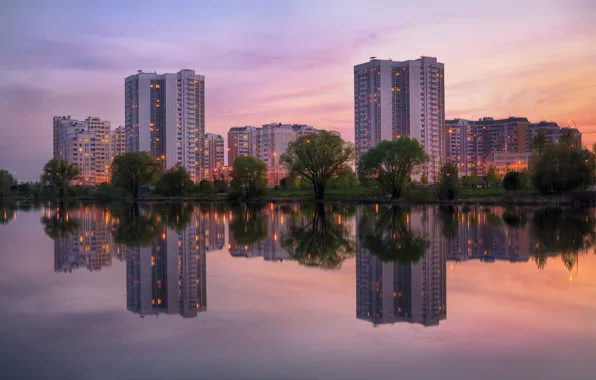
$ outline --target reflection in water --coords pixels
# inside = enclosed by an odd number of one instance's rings
[[[10,203],[0,203],[0,224],[7,224],[11,221],[16,219],[16,215],[15,210],[16,206],[14,204]]]
[[[346,259],[350,258],[354,255],[355,247],[354,240],[350,233],[350,227],[347,218],[353,214],[353,209],[345,207],[327,206],[321,203],[314,205],[303,205],[298,212],[292,213],[286,230],[281,235],[282,246],[289,252],[291,258],[306,266],[317,267],[324,269],[338,269]]]
[[[496,261],[527,262],[532,258],[543,269],[548,258],[560,256],[572,279],[578,274],[580,256],[592,251],[596,244],[593,211],[473,207],[435,207],[401,208],[378,205],[355,206],[326,204],[239,206],[209,205],[195,206],[180,203],[138,204],[113,204],[108,207],[59,205],[42,211],[41,222],[47,235],[54,240],[54,271],[71,272],[80,266],[94,272],[112,264],[112,256],[126,262],[127,309],[140,316],[170,314],[193,317],[207,308],[206,277],[206,251],[223,249],[228,231],[228,249],[232,257],[262,257],[268,261],[294,260],[302,265],[328,269],[339,269],[344,261],[356,254],[356,317],[376,324],[407,322],[433,326],[446,318],[446,261],[462,263],[475,259],[488,264]],[[15,219],[14,208],[3,208],[2,220]]]
[[[374,211],[375,217],[371,217],[372,210],[363,208],[359,210],[360,228],[356,261],[356,316],[360,319],[370,321],[375,325],[400,322],[418,323],[425,326],[438,325],[440,320],[446,319],[446,274],[445,265],[447,244],[437,219],[437,209],[431,208],[420,210],[400,210],[392,208],[386,209],[377,206]],[[383,244],[387,245],[389,254],[383,252],[381,248]],[[405,246],[413,251],[407,252],[401,248]]]

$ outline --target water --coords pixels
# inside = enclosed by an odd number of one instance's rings
[[[0,361],[3,379],[381,379],[409,378],[424,379],[594,379],[596,370],[593,354],[596,348],[596,298],[595,211],[483,208],[440,209],[436,207],[391,209],[381,205],[287,206],[268,204],[261,208],[170,205],[66,206],[27,210],[9,207],[0,208]]]

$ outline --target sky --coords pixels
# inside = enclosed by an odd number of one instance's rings
[[[124,124],[124,78],[141,70],[173,73],[186,67],[206,76],[206,132],[225,135],[230,127],[275,122],[312,124],[315,128],[338,130],[346,140],[353,140],[353,66],[374,57],[404,60],[433,55],[445,64],[446,118],[466,118],[524,116],[532,121],[551,120],[567,127],[571,118],[583,134],[584,145],[596,141],[596,4],[593,0],[525,0],[490,2],[467,0],[413,2],[400,0],[204,1],[114,1],[90,2],[59,0],[13,0],[3,5],[0,15],[0,141],[0,167],[16,173],[19,180],[35,180],[45,162],[52,156],[52,116],[70,115],[81,119],[94,115],[110,121],[113,127]]]

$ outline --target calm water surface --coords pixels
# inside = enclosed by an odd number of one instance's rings
[[[419,379],[596,379],[596,266],[595,210],[586,211],[467,207],[456,209],[337,205],[323,207],[267,204],[262,207],[239,208],[180,205],[63,205],[29,209],[9,206],[0,207],[0,370],[2,379]]]

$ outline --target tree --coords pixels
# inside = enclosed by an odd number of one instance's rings
[[[577,188],[591,185],[594,181],[594,172],[596,168],[596,159],[595,155],[587,150],[583,150],[576,146],[571,146],[563,144],[550,144],[545,148],[541,154],[537,155],[533,161],[532,185],[543,194],[556,193],[566,193]]]
[[[407,265],[418,262],[425,254],[429,244],[424,238],[415,235],[408,226],[407,222],[408,210],[397,208],[399,207],[390,207],[380,212],[380,216],[375,219],[370,214],[365,212],[359,222],[359,239],[361,247],[368,250],[372,254],[384,262],[396,262],[402,265]]]
[[[452,163],[447,163],[442,166],[439,175],[439,184],[437,196],[442,201],[452,201],[456,199],[458,194],[458,170],[456,165]]]
[[[520,172],[508,172],[504,177],[502,182],[504,190],[511,191],[516,191],[524,187],[526,181],[525,174]]]
[[[202,180],[198,183],[200,184],[195,185],[195,192],[197,192],[203,194],[209,194],[213,192],[213,185],[210,181],[206,180]]]
[[[163,224],[158,222],[156,215],[145,212],[141,212],[139,204],[135,202],[128,204],[117,203],[113,205],[110,210],[113,216],[118,222],[113,231],[113,235],[114,241],[118,244],[123,244],[129,247],[149,247],[163,232],[164,228]]]
[[[559,139],[559,144],[561,144],[569,147],[574,148],[577,142],[576,139],[576,131],[570,128],[561,128],[561,131]]]
[[[548,142],[545,135],[542,131],[539,131],[533,138],[531,142],[531,149],[533,153],[535,153],[540,154],[547,147],[548,143]]]
[[[140,187],[152,184],[158,175],[160,168],[160,164],[146,152],[129,152],[124,154],[116,156],[112,163],[112,183],[116,186],[122,187],[131,193],[134,198],[138,198]]]
[[[261,195],[265,191],[267,183],[267,166],[263,161],[251,156],[243,156],[235,158],[231,174],[232,179],[231,184],[234,194],[243,200],[250,200]]]
[[[495,167],[494,166],[490,166],[487,171],[485,176],[486,182],[488,187],[492,187],[497,185],[500,181],[499,176]]]
[[[336,178],[349,169],[349,164],[354,158],[354,148],[352,143],[345,142],[337,132],[321,131],[319,133],[302,136],[290,143],[286,151],[281,157],[281,163],[286,166],[291,174],[302,177],[308,181],[312,186],[316,199],[323,199],[326,185],[330,179]]]
[[[51,159],[44,165],[42,175],[42,180],[53,188],[58,191],[59,197],[63,198],[65,193],[72,181],[78,177],[80,173],[76,165],[68,163],[67,161],[55,159]]]
[[[8,171],[4,170],[0,170],[0,203],[3,201],[4,197],[5,197],[10,194],[10,190],[11,186],[15,185],[15,180],[14,178]]]
[[[363,155],[360,160],[358,169],[361,171],[363,177],[367,177],[377,182],[380,186],[384,193],[390,196],[395,200],[399,199],[408,182],[413,171],[421,167],[428,159],[428,158],[419,142],[408,137],[403,137],[392,141],[382,141]]]
[[[423,173],[420,180],[421,184],[425,185],[426,187],[428,184],[428,179],[427,175]]]
[[[329,187],[334,188],[342,189],[349,188],[353,188],[357,186],[357,179],[355,173],[351,167],[347,166],[344,171],[335,178],[331,179],[329,182]]]
[[[225,193],[227,188],[227,185],[225,181],[220,179],[215,179],[213,182],[213,184],[214,192],[219,194],[220,193]]]
[[[159,194],[165,196],[183,196],[187,194],[191,191],[193,184],[189,174],[183,166],[176,166],[164,172],[157,181],[155,190]]]
[[[322,203],[317,203],[313,205],[303,205],[298,212],[293,214],[286,230],[281,237],[281,246],[287,250],[291,257],[303,265],[325,269],[339,269],[344,261],[354,255],[355,249],[355,243],[341,217],[348,217],[339,209],[327,206]]]

